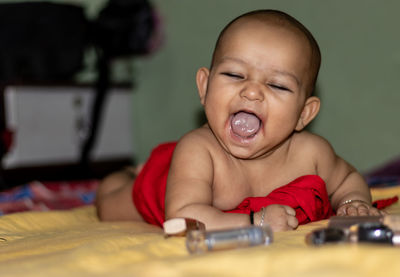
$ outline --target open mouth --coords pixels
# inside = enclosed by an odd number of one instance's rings
[[[250,112],[243,111],[239,111],[232,116],[231,123],[231,129],[233,133],[237,136],[245,139],[249,139],[253,137],[257,134],[261,127],[261,121],[259,117],[255,114]]]

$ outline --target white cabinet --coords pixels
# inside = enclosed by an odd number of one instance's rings
[[[89,86],[13,86],[8,86],[3,90],[4,112],[4,118],[6,127],[13,132],[13,142],[9,151],[2,159],[3,170],[23,167],[47,165],[75,163],[79,162],[82,143],[89,129],[91,108],[95,94],[95,89]],[[131,88],[120,88],[116,87],[109,90],[105,103],[98,131],[97,139],[92,152],[91,161],[99,161],[129,157],[133,158],[134,150],[131,104]]]

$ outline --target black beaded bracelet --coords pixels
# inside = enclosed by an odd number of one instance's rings
[[[249,215],[250,217],[250,221],[251,225],[254,225],[254,212],[252,211],[251,210]]]

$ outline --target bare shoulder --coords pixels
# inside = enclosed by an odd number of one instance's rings
[[[172,168],[178,167],[188,169],[190,166],[193,169],[203,168],[204,169],[212,170],[211,165],[212,167],[213,153],[215,150],[215,139],[212,133],[208,127],[204,126],[187,133],[183,136],[178,142],[174,152],[173,159]]]
[[[335,152],[330,143],[323,137],[307,132],[296,135],[296,144],[301,154],[312,159],[316,173],[327,183],[328,192],[334,191],[343,181],[349,174],[355,170],[352,166],[339,156]]]
[[[304,161],[308,161],[308,164],[312,166],[316,174],[317,174],[324,179],[327,180],[330,174],[336,167],[338,163],[341,159],[336,154],[333,148],[329,142],[324,138],[318,135],[308,132],[304,131],[296,134],[293,139],[293,146],[295,155],[298,159],[300,158]]]
[[[200,150],[206,151],[210,151],[210,147],[211,148],[214,146],[215,142],[215,138],[212,133],[210,129],[206,126],[202,126],[202,127],[196,129],[189,132],[183,136],[182,137],[178,142],[177,146],[178,148],[191,149],[198,151]]]
[[[334,150],[330,143],[323,137],[316,134],[311,133],[307,131],[303,131],[303,132],[295,134],[293,142],[296,151],[305,152],[312,155],[314,154],[320,157],[322,155],[331,155],[335,156]]]

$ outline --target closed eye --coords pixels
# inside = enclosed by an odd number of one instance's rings
[[[288,88],[284,86],[273,84],[268,84],[271,88],[280,90],[285,91],[290,91],[290,92],[292,91]]]
[[[239,75],[239,74],[227,72],[224,72],[221,74],[231,78],[238,79],[243,79],[243,76]]]

